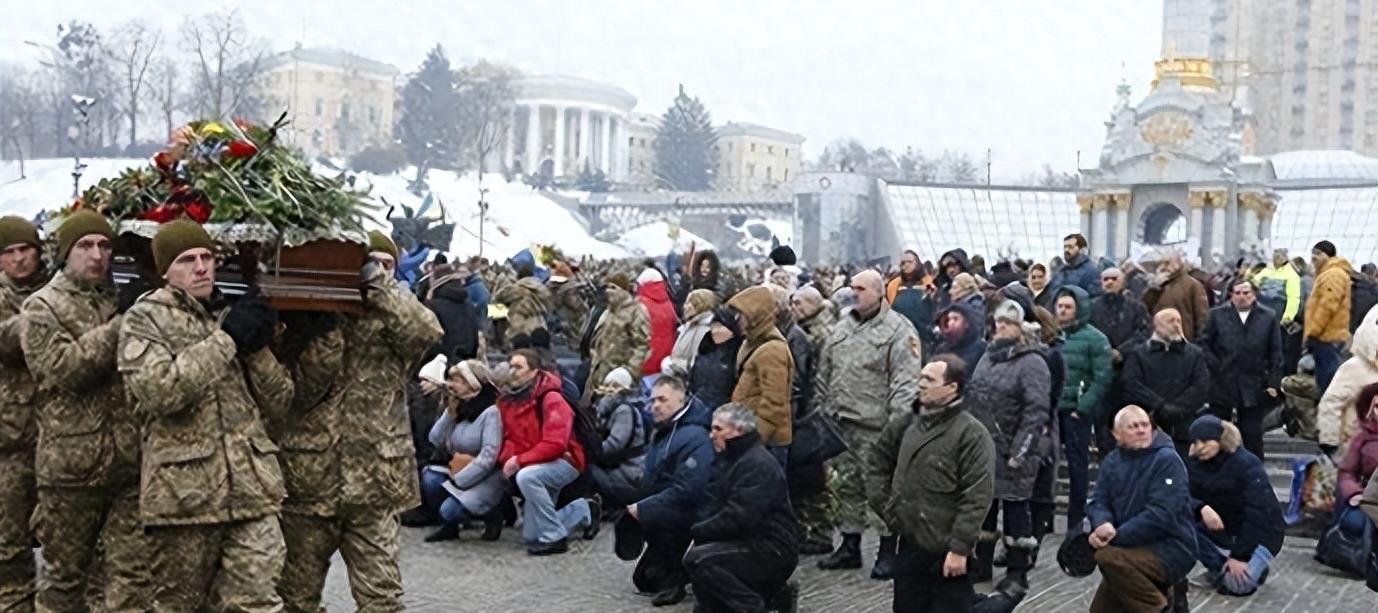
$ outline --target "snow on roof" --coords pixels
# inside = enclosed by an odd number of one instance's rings
[[[1306,150],[1280,153],[1268,156],[1278,181],[1322,180],[1355,181],[1378,183],[1378,158],[1370,158],[1351,151],[1337,150]]]
[[[961,247],[971,254],[980,254],[993,262],[998,255],[1042,258],[1060,252],[1063,236],[1080,230],[1080,216],[1075,192],[1066,191],[947,186],[926,186],[887,184],[884,190],[885,202],[900,244],[917,246],[923,254],[938,254]]]

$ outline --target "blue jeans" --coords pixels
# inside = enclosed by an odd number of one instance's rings
[[[1247,563],[1247,576],[1241,581],[1226,573],[1221,574],[1216,586],[1221,592],[1231,595],[1242,596],[1252,594],[1264,581],[1273,557],[1271,553],[1266,547],[1259,545],[1255,549]],[[1220,548],[1211,538],[1211,534],[1199,520],[1196,524],[1198,559],[1206,569],[1215,573],[1221,573],[1227,560],[1228,550]]]
[[[422,469],[421,474],[421,489],[423,502],[427,508],[437,515],[447,524],[452,524],[456,525],[472,517],[458,500],[447,491],[443,486],[447,479],[446,475],[434,470]]]
[[[560,491],[576,479],[580,473],[568,462],[561,459],[546,463],[523,467],[515,474],[515,482],[524,500],[523,513],[523,537],[527,544],[552,543],[567,538],[571,532],[589,525],[592,520],[587,500],[579,499],[558,510],[554,507]]]
[[[1074,413],[1059,413],[1060,434],[1069,476],[1069,492],[1067,517],[1069,526],[1078,526],[1084,518],[1089,486],[1089,449],[1092,420],[1090,415],[1073,418]]]
[[[1333,378],[1342,361],[1343,344],[1323,342],[1315,340],[1307,340],[1307,347],[1312,355],[1315,362],[1315,375],[1318,392],[1323,395]]]

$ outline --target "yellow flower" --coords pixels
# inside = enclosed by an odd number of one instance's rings
[[[206,123],[202,126],[200,131],[202,137],[206,137],[214,135],[224,135],[228,134],[227,130],[217,122],[211,121]]]

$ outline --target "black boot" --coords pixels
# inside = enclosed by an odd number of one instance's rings
[[[428,509],[423,506],[420,506],[406,511],[400,514],[400,522],[403,527],[426,527],[439,525],[442,523],[438,517]]]
[[[768,610],[774,613],[797,613],[798,590],[796,585],[787,581],[780,589],[770,596],[767,605]]]
[[[993,578],[993,561],[996,545],[994,541],[979,540],[975,547],[975,557],[969,564],[971,571],[971,582],[976,583],[986,582]]]
[[[457,540],[460,532],[458,524],[451,523],[441,524],[440,527],[424,538],[424,542],[430,543]]]
[[[503,519],[500,513],[492,513],[484,519],[484,530],[480,538],[484,541],[497,541],[501,536],[504,524]]]
[[[860,550],[861,535],[844,533],[842,542],[835,551],[826,558],[818,562],[817,567],[824,570],[845,569],[857,569],[862,567],[862,560]]]
[[[870,577],[877,580],[890,580],[892,577],[894,561],[897,555],[898,539],[894,536],[881,536],[878,549],[877,558],[872,570]]]
[[[1174,584],[1172,590],[1172,601],[1170,604],[1170,610],[1175,613],[1190,613],[1190,607],[1188,603],[1188,593],[1189,585],[1186,579],[1183,579]]]

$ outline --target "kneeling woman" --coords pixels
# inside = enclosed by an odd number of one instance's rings
[[[447,373],[447,392],[444,397],[445,409],[430,431],[429,440],[438,449],[451,456],[449,466],[427,466],[422,473],[423,501],[442,519],[443,525],[424,540],[431,542],[457,539],[461,524],[476,518],[484,518],[483,540],[495,540],[500,537],[502,522],[493,512],[505,494],[505,480],[496,463],[503,439],[501,418],[496,405],[497,392],[485,364],[477,360],[467,360],[451,366]]]

